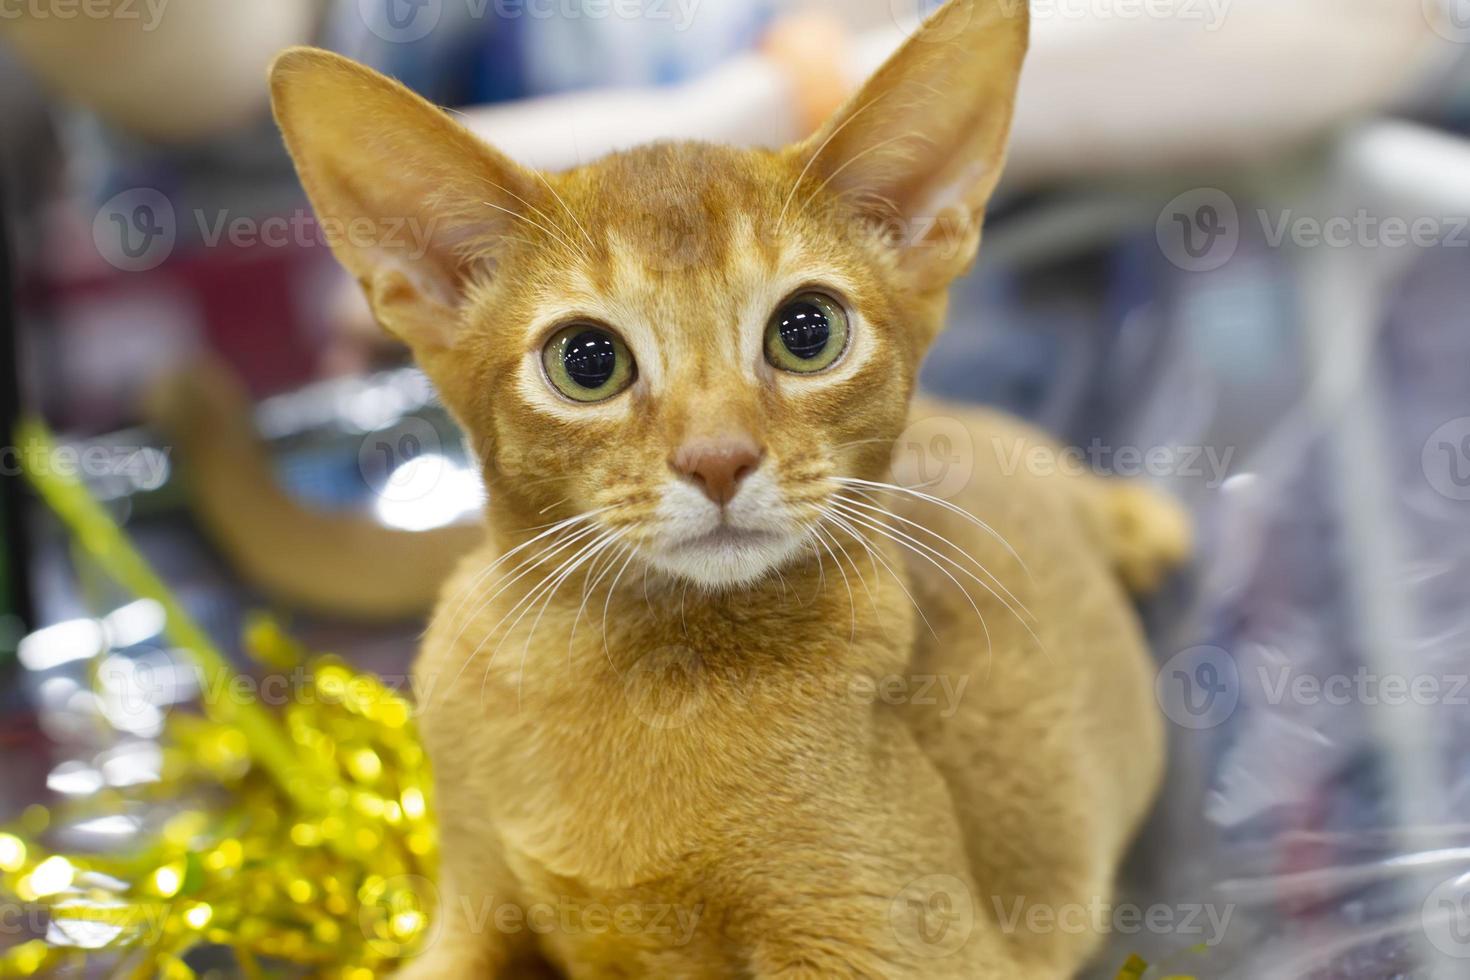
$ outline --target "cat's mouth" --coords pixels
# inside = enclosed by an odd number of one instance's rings
[[[747,475],[731,498],[719,503],[690,480],[672,480],[663,488],[656,531],[641,551],[646,561],[662,572],[715,590],[751,585],[799,555],[806,539],[802,530],[789,516],[783,494],[768,464]]]
[[[673,550],[680,551],[706,551],[723,549],[766,548],[777,545],[781,541],[782,536],[769,531],[741,528],[726,524],[722,524],[713,530],[679,542],[675,544]]]
[[[800,550],[800,536],[764,529],[745,528],[722,522],[716,527],[689,536],[667,541],[665,545],[649,554],[650,561],[663,571],[711,588],[737,587],[757,581],[774,568],[786,563]]]

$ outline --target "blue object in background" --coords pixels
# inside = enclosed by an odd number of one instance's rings
[[[437,103],[459,106],[484,104],[598,86],[617,87],[675,83],[708,70],[721,61],[754,45],[775,13],[771,0],[336,0],[323,39],[328,46],[395,77]]]

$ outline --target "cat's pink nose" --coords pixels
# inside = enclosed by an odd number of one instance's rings
[[[758,467],[765,451],[746,435],[694,439],[680,447],[670,459],[670,466],[679,474],[697,485],[711,501],[722,507],[734,497],[741,481]]]

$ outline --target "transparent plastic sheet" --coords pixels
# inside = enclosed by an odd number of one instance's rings
[[[1325,288],[1312,265],[1353,259],[1269,243],[1257,218],[1280,206],[1239,196],[1242,236],[1232,260],[1207,274],[1180,270],[1163,257],[1152,229],[1080,261],[1097,282],[1078,291],[1078,264],[1027,273],[1030,289],[996,285],[1012,277],[975,276],[956,301],[956,335],[927,380],[942,393],[1001,401],[1059,432],[1105,472],[1153,480],[1189,504],[1200,536],[1197,558],[1187,578],[1142,607],[1158,662],[1156,700],[1169,720],[1170,762],[1166,783],[1113,903],[1085,914],[1112,926],[1111,942],[1094,975],[1111,978],[1131,954],[1151,964],[1144,978],[1470,978],[1470,423],[1469,234],[1423,251],[1360,258],[1405,271],[1388,274],[1361,383],[1337,412],[1317,394],[1336,341],[1308,337],[1309,290]],[[1374,527],[1365,529],[1353,467],[1366,464],[1383,484],[1387,506],[1367,509]],[[1171,449],[1162,471],[1120,464],[1122,447]],[[1364,562],[1366,540],[1389,552]],[[1382,605],[1398,611],[1385,628]]]

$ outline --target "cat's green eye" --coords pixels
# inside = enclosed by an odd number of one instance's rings
[[[629,387],[636,376],[634,360],[623,341],[608,329],[589,323],[576,323],[558,330],[544,347],[542,357],[545,372],[551,384],[566,397],[579,402],[599,402],[612,397]]]
[[[847,315],[841,304],[831,297],[819,292],[807,291],[785,300],[773,315],[767,327],[765,338],[765,354],[770,364],[785,371],[808,374],[822,371],[832,366],[843,354],[848,346],[849,324]]]

